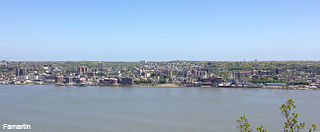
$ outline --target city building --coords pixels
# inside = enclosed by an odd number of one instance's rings
[[[104,63],[100,62],[99,62],[97,66],[97,67],[99,71],[103,71],[104,69]]]
[[[125,78],[121,78],[121,80],[120,84],[123,85],[133,85],[134,83],[134,79],[129,77],[123,77]]]
[[[88,72],[88,67],[84,66],[81,66],[77,68],[77,73],[79,74],[83,74]]]
[[[16,69],[16,76],[25,76],[26,74],[27,73],[25,68],[19,68],[21,69]]]

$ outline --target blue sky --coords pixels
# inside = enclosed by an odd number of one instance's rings
[[[0,0],[0,59],[5,60],[31,61],[78,60],[117,61],[132,61],[147,60],[151,61],[186,60],[225,60],[230,61],[255,60],[320,60],[320,0],[207,0],[113,0],[103,0],[99,1],[91,0],[41,0],[37,1],[29,0]]]

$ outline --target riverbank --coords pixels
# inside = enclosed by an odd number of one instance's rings
[[[214,87],[207,87],[209,86],[203,87],[191,87],[182,85],[172,84],[165,84],[147,85],[90,85],[72,84],[53,84],[49,83],[39,84],[34,84],[28,83],[30,84],[0,84],[1,85],[53,85],[59,87],[66,87],[70,86],[87,87],[95,86],[106,87],[133,87],[150,88],[231,88],[242,89],[240,88],[249,89],[254,89],[252,88],[259,89],[276,89],[293,90],[320,90],[320,88],[312,88],[294,87],[285,88],[281,87],[236,87],[232,86],[226,87],[227,86],[219,87],[220,86]]]

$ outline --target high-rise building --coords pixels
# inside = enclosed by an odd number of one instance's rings
[[[100,62],[99,62],[97,66],[99,71],[103,71],[104,69],[104,63]]]
[[[16,76],[20,76],[19,72],[20,70],[21,69],[16,69],[15,74]]]
[[[276,70],[276,74],[282,74],[283,70],[281,68],[277,68]]]
[[[87,73],[88,71],[88,67],[84,66],[81,66],[77,68],[77,73],[80,74]]]
[[[19,68],[21,69],[16,69],[16,76],[22,76],[26,75],[26,69],[24,68]]]
[[[148,62],[145,60],[141,60],[140,63],[144,63],[144,64]]]

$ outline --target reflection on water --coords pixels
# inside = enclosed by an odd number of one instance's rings
[[[228,131],[237,131],[235,119],[236,121],[241,115],[246,114],[255,127],[262,124],[269,130],[274,131],[281,131],[283,118],[282,118],[278,107],[289,98],[293,98],[296,102],[297,106],[297,113],[301,113],[301,118],[308,124],[319,121],[320,115],[318,111],[320,108],[320,91],[298,90],[260,89],[230,89],[226,88],[222,89],[212,88],[130,88],[108,87],[62,87],[39,85],[0,85],[0,124],[21,124],[26,123],[32,125],[32,131],[97,131],[120,132],[124,131],[137,132],[158,132],[162,131],[179,132],[189,132]]]

